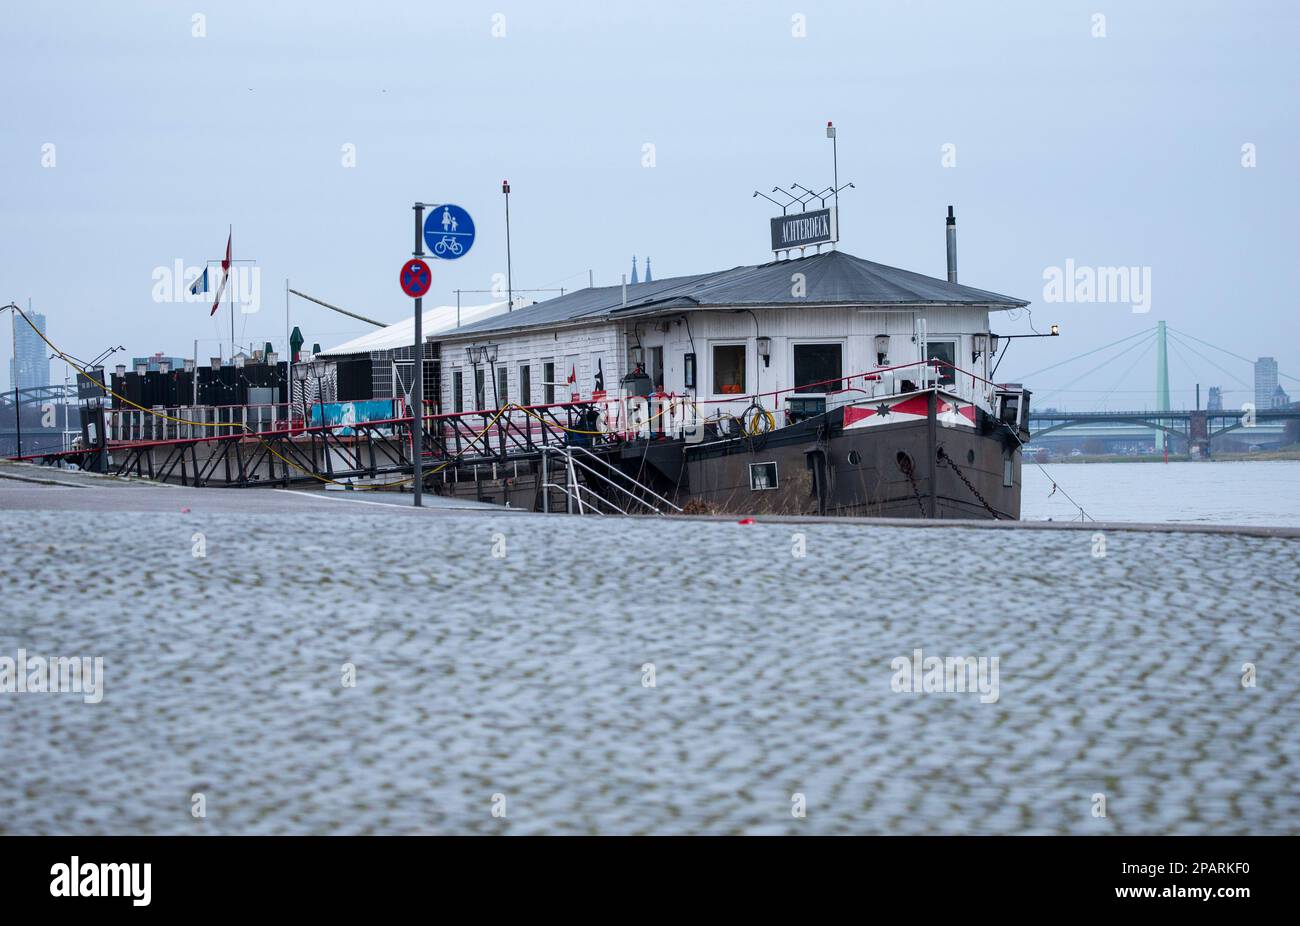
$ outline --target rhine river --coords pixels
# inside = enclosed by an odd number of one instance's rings
[[[1094,531],[903,527],[429,512],[271,492],[155,488],[83,489],[1,487],[0,655],[103,657],[103,701],[88,704],[80,693],[0,691],[0,833],[1080,833],[1300,833],[1299,540],[1226,534],[1108,530],[1100,554]],[[1238,516],[1266,520],[1296,504],[1275,485],[1272,505],[1233,495],[1231,475],[1155,503],[1162,465],[1052,467],[1074,496],[1109,517],[1120,504],[1106,486],[1132,485],[1126,511],[1208,519],[1214,494]],[[895,691],[917,649],[926,657],[985,659],[985,691]]]
[[[1250,461],[1246,462],[1213,462],[1045,464],[1046,475],[1031,463],[1023,465],[1022,517],[1028,520],[1077,520],[1078,511],[1061,490],[1073,497],[1096,521],[1179,522],[1209,524],[1238,524],[1300,527],[1300,461]],[[1053,479],[1061,487],[1051,496]]]

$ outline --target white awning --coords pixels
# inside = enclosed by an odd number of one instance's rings
[[[412,316],[390,326],[375,330],[342,344],[322,351],[320,356],[335,356],[391,350],[397,348],[413,346],[414,332],[414,317]],[[508,302],[504,301],[472,306],[446,305],[425,309],[421,318],[424,337],[446,333],[457,328],[458,313],[460,325],[467,325],[505,312]]]

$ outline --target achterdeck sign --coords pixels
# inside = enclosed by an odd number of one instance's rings
[[[771,219],[771,250],[780,251],[838,241],[837,217],[835,209],[831,207],[775,217]]]

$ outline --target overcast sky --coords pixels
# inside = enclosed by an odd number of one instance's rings
[[[857,186],[841,198],[842,249],[867,259],[943,277],[945,206],[957,207],[961,282],[1031,300],[1034,326],[1062,325],[1061,339],[1016,341],[998,376],[1010,380],[1153,326],[1157,321],[1250,358],[1271,353],[1286,371],[1300,376],[1300,330],[1295,303],[1300,5],[1292,2],[956,2],[885,0],[879,2],[565,3],[142,2],[7,5],[5,12],[6,63],[0,125],[0,302],[32,300],[57,344],[84,358],[121,343],[129,354],[210,355],[229,337],[229,318],[197,303],[155,302],[155,269],[219,258],[233,224],[235,258],[256,258],[262,285],[261,312],[237,319],[240,342],[284,341],[284,284],[389,322],[412,310],[396,279],[412,247],[412,201],[458,202],[474,215],[480,239],[462,261],[434,264],[434,299],[454,303],[453,289],[488,289],[506,266],[501,179],[511,179],[513,278],[517,289],[561,287],[617,283],[636,253],[661,277],[767,261],[769,204],[750,193],[795,181],[820,189],[831,182],[827,119],[839,126],[839,177]],[[1108,352],[1033,377],[1041,402],[1079,408],[1151,406],[1155,354],[1137,349],[1074,384]],[[1128,304],[1044,302],[1044,271],[1073,265],[1150,267],[1150,312],[1134,313]],[[1234,402],[1249,399],[1250,367],[1189,339],[1169,350],[1175,405],[1190,403],[1194,382],[1223,385]],[[325,347],[371,329],[295,299],[292,321]],[[995,319],[995,331],[1029,332],[1030,317]],[[1255,167],[1243,166],[1243,145],[1254,145]]]

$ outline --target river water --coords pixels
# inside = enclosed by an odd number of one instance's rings
[[[1299,540],[1238,535],[1110,531],[1100,552],[1092,532],[875,526],[424,512],[229,490],[48,488],[52,498],[87,511],[0,508],[0,656],[102,656],[103,701],[89,704],[79,693],[0,692],[0,833],[1300,833]],[[1171,466],[1058,466],[1071,491],[1104,516],[1178,517],[1178,489],[1133,508]],[[995,692],[897,690],[898,664],[920,650],[927,656],[998,660]],[[1232,493],[1210,473],[1293,472],[1291,467],[1187,466],[1206,492]],[[1265,504],[1238,501],[1223,517],[1265,517]],[[1105,489],[1126,484],[1127,508]]]
[[[1066,493],[1096,521],[1180,522],[1300,527],[1300,461],[1247,461],[1243,462],[1212,462],[1045,464],[1046,474],[1030,462],[1023,466],[1022,517],[1027,520],[1078,520],[1079,512]],[[1054,480],[1058,490],[1051,494]]]

